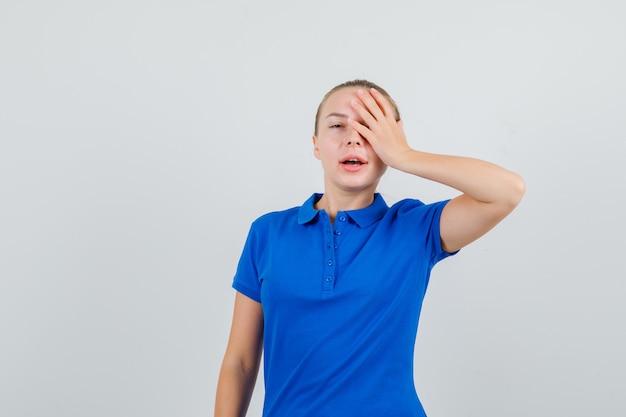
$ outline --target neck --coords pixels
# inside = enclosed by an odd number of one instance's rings
[[[374,199],[374,192],[364,192],[356,194],[347,193],[349,194],[325,193],[317,202],[314,207],[318,210],[325,210],[333,223],[338,212],[341,211],[355,210],[367,207],[373,203]]]

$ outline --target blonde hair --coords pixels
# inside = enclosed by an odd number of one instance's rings
[[[356,79],[342,83],[334,87],[329,91],[327,92],[318,106],[315,118],[314,134],[317,135],[318,131],[318,126],[321,108],[332,94],[341,89],[351,87],[362,87],[366,89],[374,88],[384,96],[390,103],[394,109],[396,122],[400,120],[400,116],[398,108],[395,102],[389,94],[383,88],[372,82],[364,79]]]

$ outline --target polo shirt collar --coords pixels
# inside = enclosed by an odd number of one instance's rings
[[[387,204],[379,193],[375,193],[373,203],[367,207],[361,209],[345,211],[344,213],[348,215],[360,227],[366,227],[381,219],[385,214],[388,209]],[[309,197],[299,209],[298,216],[298,224],[304,224],[309,223],[317,217],[319,210],[316,210],[314,206],[317,201],[321,198],[323,194],[315,193],[310,197]]]

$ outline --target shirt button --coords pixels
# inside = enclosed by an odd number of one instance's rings
[[[346,217],[342,215],[342,216],[339,217],[338,220],[343,222],[344,221],[346,220]]]
[[[333,233],[335,233],[335,235],[341,235],[341,231],[339,230],[337,230]]]
[[[338,248],[337,244],[334,244],[334,249],[337,249]]]
[[[333,278],[331,277],[333,276],[327,276],[325,280],[327,281],[325,282],[331,282]]]
[[[332,260],[328,260],[328,266],[332,266],[333,265],[333,261]]]

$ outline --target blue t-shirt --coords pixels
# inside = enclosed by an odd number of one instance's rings
[[[403,200],[389,207],[378,193],[372,204],[366,208],[338,213],[333,227],[326,212],[313,207],[322,195],[314,193],[302,206],[261,216],[252,224],[232,285],[237,291],[262,304],[264,315],[264,362],[265,390],[264,417],[366,417],[370,416],[417,417],[426,416],[415,391],[413,376],[414,346],[420,312],[432,267],[439,261],[450,255],[441,248],[439,223],[441,212],[447,201],[426,205],[417,200]]]

